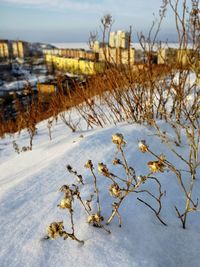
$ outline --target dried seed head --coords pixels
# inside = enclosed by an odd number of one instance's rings
[[[93,216],[95,217],[95,221],[98,223],[102,222],[104,219],[102,215],[101,217],[101,215],[97,213]]]
[[[49,225],[47,229],[48,235],[53,241],[55,239],[57,235],[60,235],[60,237],[63,232],[64,226],[63,227],[63,223],[62,221],[60,222],[54,222]]]
[[[148,152],[148,147],[145,140],[141,140],[138,144],[138,146],[141,152],[144,153]]]
[[[71,210],[72,206],[72,199],[70,198],[65,198],[61,200],[59,205],[57,206],[60,207],[62,209],[67,209]]]
[[[148,161],[148,166],[152,173],[160,172],[164,172],[164,167],[166,166],[162,163],[164,162],[158,161],[150,161],[149,163]]]
[[[70,186],[64,185],[60,188],[61,193],[62,192],[68,192],[70,190],[69,187]]]
[[[89,224],[93,223],[94,219],[94,215],[92,214],[93,215],[89,215],[87,219],[87,221]]]
[[[139,175],[141,176],[137,176],[139,177],[137,178],[140,183],[144,183],[146,181],[147,177],[145,176]]]
[[[110,174],[106,165],[102,163],[98,163],[98,171],[105,176],[109,176],[109,174]]]
[[[120,197],[121,195],[121,191],[118,185],[119,184],[114,183],[112,184],[111,185],[109,189],[111,196],[112,196],[116,198]]]
[[[103,216],[102,216],[97,213],[96,214],[92,214],[88,216],[87,222],[90,224],[97,225],[104,220]]]
[[[77,175],[77,180],[78,182],[83,184],[83,179],[82,175]]]
[[[71,197],[72,194],[70,189],[69,186],[65,185],[63,185],[60,189],[61,192],[64,192],[66,198]]]
[[[84,167],[89,169],[93,169],[93,164],[91,160],[88,160],[84,166]]]
[[[62,234],[62,235],[65,241],[68,237],[68,236],[67,232],[63,231]]]
[[[72,169],[71,165],[67,165],[66,167],[69,172],[72,172],[73,168]]]
[[[121,146],[126,144],[126,141],[125,143],[124,138],[122,134],[118,133],[117,133],[113,135],[112,136],[112,141],[115,145],[116,143],[118,147],[122,147]]]
[[[120,159],[116,158],[114,158],[112,162],[113,164],[114,165],[121,164],[121,163]]]

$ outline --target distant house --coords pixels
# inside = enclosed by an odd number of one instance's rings
[[[44,82],[46,83],[37,83],[37,87],[38,93],[47,94],[51,94],[56,92],[57,90],[57,88],[56,83]]]

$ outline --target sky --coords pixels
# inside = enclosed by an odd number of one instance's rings
[[[146,34],[149,30],[154,19],[153,12],[158,18],[159,8],[161,5],[162,0],[0,0],[0,39],[20,39],[33,42],[36,41],[53,43],[64,42],[87,42],[90,31],[97,31],[99,34],[99,39],[101,39],[100,21],[103,16],[108,13],[111,14],[114,20],[113,30],[128,30],[131,24],[133,31],[133,41],[136,41],[137,32],[143,32]],[[163,24],[159,37],[163,40],[175,41],[174,19],[167,10],[166,18]]]

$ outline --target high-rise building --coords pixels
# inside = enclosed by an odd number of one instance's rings
[[[120,35],[120,45],[119,47],[126,49],[128,49],[130,45],[130,33],[128,32],[121,32]]]
[[[117,48],[121,48],[128,49],[130,40],[130,34],[131,33],[122,31],[118,31],[116,32],[111,32],[109,38],[109,46],[113,48],[113,47]]]
[[[7,40],[0,40],[0,57],[1,59],[5,59],[9,58],[9,44]]]
[[[114,47],[116,47],[116,33],[114,32],[110,32],[109,41],[109,46],[113,48]]]
[[[24,58],[24,57],[28,56],[28,44],[27,42],[19,41],[15,41],[13,42],[12,43],[12,51],[13,57],[15,57]]]

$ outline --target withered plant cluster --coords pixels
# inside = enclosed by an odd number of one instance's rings
[[[116,216],[119,222],[119,228],[122,224],[121,205],[127,198],[132,193],[148,195],[148,200],[153,199],[155,206],[140,197],[137,197],[138,200],[151,210],[159,221],[165,226],[167,226],[166,222],[161,218],[162,204],[162,197],[165,196],[165,191],[162,190],[159,174],[166,172],[174,174],[182,190],[182,199],[185,200],[185,209],[181,212],[179,207],[175,206],[177,216],[181,223],[183,228],[186,228],[186,221],[189,213],[199,211],[198,206],[198,198],[195,202],[192,198],[192,193],[196,177],[196,170],[200,163],[195,161],[197,156],[195,148],[191,153],[188,160],[184,158],[170,146],[172,152],[189,167],[190,171],[183,171],[187,173],[187,180],[182,177],[182,170],[178,169],[165,155],[155,153],[146,142],[145,140],[138,141],[138,148],[141,153],[147,153],[152,156],[152,160],[146,163],[149,169],[149,173],[136,175],[136,171],[128,162],[124,150],[126,143],[124,137],[121,133],[117,133],[112,136],[112,141],[116,146],[116,151],[112,163],[117,172],[110,171],[105,162],[99,162],[97,166],[98,173],[103,176],[111,183],[106,190],[113,199],[112,204],[112,210],[110,216],[106,220],[101,206],[105,207],[108,203],[107,199],[101,197],[101,192],[98,185],[98,176],[96,173],[93,161],[89,160],[85,163],[84,167],[90,171],[92,179],[93,188],[93,192],[88,199],[84,199],[81,195],[81,190],[85,185],[85,180],[82,175],[77,172],[71,165],[67,165],[67,171],[76,178],[78,184],[64,185],[59,190],[64,193],[64,197],[58,205],[59,208],[67,210],[71,223],[72,232],[65,231],[63,221],[51,223],[48,227],[48,233],[46,239],[50,238],[54,239],[59,236],[65,239],[70,238],[84,245],[84,241],[78,239],[75,233],[74,204],[75,199],[80,203],[86,214],[88,224],[104,230],[108,233],[112,232],[104,226],[110,224]],[[150,183],[154,182],[157,189],[157,193],[150,191]],[[118,167],[122,168],[123,175],[118,175],[119,172]],[[160,135],[163,138],[167,138],[166,136]],[[107,202],[102,205],[103,200]],[[167,139],[163,139],[165,143]],[[168,140],[166,144],[168,145]]]
[[[86,214],[88,224],[104,230],[108,233],[112,232],[104,226],[109,225],[116,216],[118,218],[120,228],[122,225],[122,218],[120,209],[122,204],[131,193],[144,193],[154,200],[157,206],[153,208],[152,204],[148,203],[140,198],[136,198],[143,203],[153,211],[156,217],[163,225],[167,225],[163,220],[160,215],[162,207],[162,198],[165,193],[161,188],[161,184],[155,174],[160,172],[164,172],[167,167],[165,157],[162,155],[158,156],[154,155],[158,160],[148,162],[147,164],[149,168],[149,173],[145,175],[141,174],[137,177],[133,167],[129,166],[123,147],[126,145],[123,135],[119,133],[117,133],[112,136],[112,141],[116,146],[116,151],[115,156],[112,162],[114,167],[117,168],[117,166],[121,167],[123,171],[123,176],[120,176],[110,171],[105,163],[99,162],[97,167],[99,174],[103,176],[110,181],[110,184],[108,190],[109,195],[113,198],[111,215],[106,220],[104,217],[104,213],[102,209],[102,200],[98,184],[98,177],[96,174],[95,168],[91,159],[87,161],[84,167],[91,172],[93,188],[93,194],[89,196],[89,198],[84,200],[81,194],[81,188],[83,188],[85,184],[83,177],[75,171],[71,165],[67,165],[67,169],[69,173],[76,177],[78,185],[77,184],[67,185],[63,185],[60,190],[64,193],[64,197],[58,205],[59,208],[67,210],[71,220],[72,233],[67,232],[65,231],[63,222],[53,222],[48,227],[48,234],[46,238],[54,239],[58,236],[62,237],[65,239],[69,237],[73,240],[84,243],[75,236],[74,215],[75,211],[73,210],[75,198],[83,208]],[[157,194],[154,193],[147,189],[142,189],[143,185],[149,182],[152,181],[157,185]],[[138,145],[139,149],[143,152],[151,152],[145,142],[146,141],[140,141]]]

